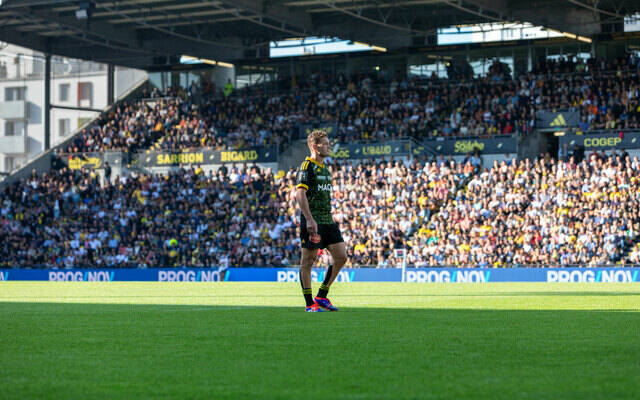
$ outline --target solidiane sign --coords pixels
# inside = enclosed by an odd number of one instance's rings
[[[483,154],[492,154],[517,153],[517,136],[505,136],[507,137],[484,138],[462,139],[428,139],[423,142],[423,148],[418,148],[413,154],[422,154],[427,148],[438,154],[449,155],[457,155],[471,153],[477,150]]]

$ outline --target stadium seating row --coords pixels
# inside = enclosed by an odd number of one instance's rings
[[[395,248],[409,247],[407,263],[418,266],[452,265],[473,266],[552,265],[637,263],[639,250],[636,245],[640,228],[639,161],[621,153],[610,157],[595,154],[579,163],[548,158],[497,163],[490,169],[480,169],[478,160],[423,162],[336,163],[331,166],[334,188],[334,217],[349,245],[349,266],[395,267],[401,261],[393,258]],[[63,169],[24,180],[5,188],[0,195],[0,267],[66,267],[237,266],[282,266],[298,264],[299,256],[296,205],[290,194],[294,185],[295,171],[274,175],[271,171],[242,166],[207,174],[199,168],[182,169],[167,175],[144,174],[119,177],[101,186],[94,172]],[[331,262],[324,254],[321,265]]]
[[[246,88],[225,96],[198,87],[193,90],[172,88],[166,93],[152,92],[153,100],[119,104],[112,112],[100,117],[95,125],[81,134],[63,151],[68,153],[117,150],[130,152],[151,147],[166,150],[175,150],[198,147],[229,149],[280,144],[281,148],[299,135],[299,125],[319,122],[336,124],[337,131],[331,135],[343,143],[359,140],[375,141],[410,136],[415,138],[461,136],[485,136],[516,133],[527,134],[535,128],[535,111],[564,109],[580,111],[581,119],[579,130],[607,129],[612,130],[640,128],[640,80],[637,69],[640,63],[632,56],[608,62],[588,59],[587,63],[551,62],[537,65],[529,75],[511,79],[500,74],[464,81],[454,81],[436,78],[421,80],[417,78],[384,79],[376,75],[333,76],[315,75],[305,80],[297,78],[287,85],[288,90],[273,94],[257,88]]]

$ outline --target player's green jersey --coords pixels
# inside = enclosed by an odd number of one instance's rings
[[[333,224],[334,222],[331,212],[331,194],[332,188],[331,175],[328,169],[324,164],[320,164],[311,158],[307,157],[301,165],[297,175],[296,184],[296,188],[303,188],[307,190],[306,194],[311,213],[317,224]]]

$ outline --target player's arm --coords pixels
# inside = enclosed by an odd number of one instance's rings
[[[317,233],[317,225],[311,213],[306,194],[311,182],[312,169],[309,167],[308,162],[302,164],[302,166],[298,172],[296,179],[296,195],[295,193],[296,200],[307,222],[307,229],[310,235]]]

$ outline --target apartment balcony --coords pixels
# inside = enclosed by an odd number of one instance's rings
[[[20,135],[18,136],[0,136],[0,153],[9,154],[22,154],[27,153],[27,144],[28,136],[24,135]]]
[[[28,101],[6,101],[4,102],[0,102],[0,119],[20,120],[24,120],[28,119]]]

